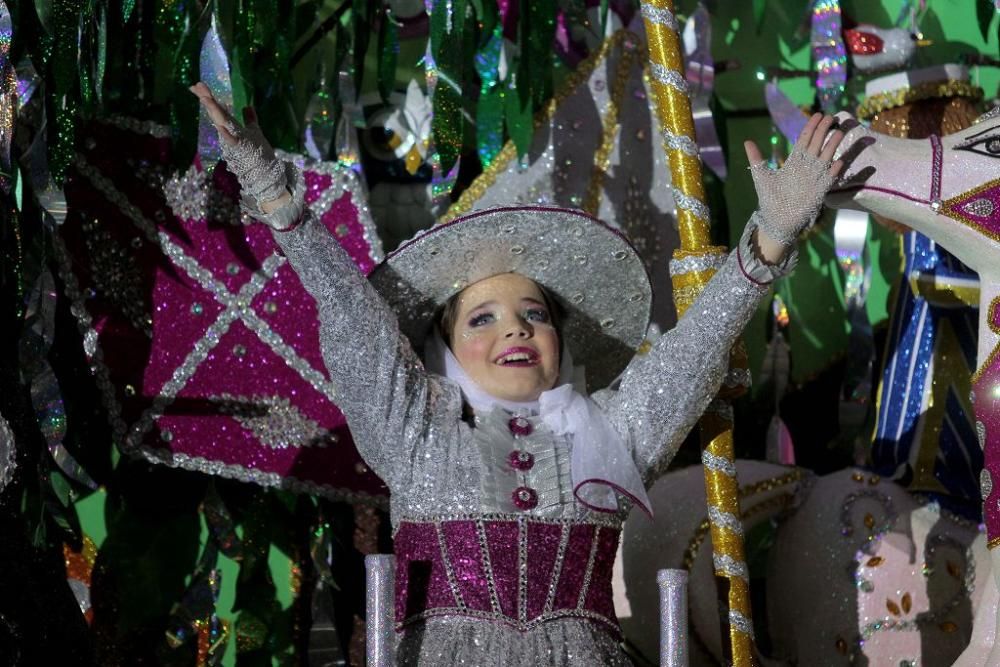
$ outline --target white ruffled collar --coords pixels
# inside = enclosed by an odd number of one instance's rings
[[[583,504],[594,511],[617,512],[619,507],[616,491],[626,496],[651,517],[651,506],[636,465],[619,433],[613,428],[600,408],[584,394],[584,367],[574,366],[569,351],[562,350],[559,379],[573,378],[541,394],[538,401],[518,402],[496,398],[477,385],[468,375],[436,330],[427,339],[424,358],[426,370],[437,373],[456,383],[462,391],[464,399],[475,412],[484,416],[498,406],[515,415],[531,416],[538,415],[555,434],[569,436],[573,445],[571,452],[571,477],[574,496]]]

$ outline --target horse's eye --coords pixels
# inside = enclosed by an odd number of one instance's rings
[[[982,132],[973,138],[955,146],[956,150],[963,150],[979,154],[984,156],[993,158],[1000,157],[1000,134],[997,133],[997,128]]]

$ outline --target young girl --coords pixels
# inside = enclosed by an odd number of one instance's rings
[[[794,240],[815,218],[841,165],[830,161],[842,138],[829,117],[813,116],[783,169],[770,171],[752,142],[746,144],[760,204],[739,244],[683,318],[644,355],[632,358],[647,329],[651,287],[639,256],[619,233],[579,211],[534,206],[482,211],[434,228],[401,246],[366,280],[326,229],[304,211],[302,179],[293,166],[277,161],[250,114],[241,128],[200,83],[193,88],[218,127],[228,168],[240,178],[246,209],[274,229],[275,238],[319,308],[322,354],[360,453],[390,488],[396,560],[397,661],[404,665],[628,665],[612,603],[611,574],[621,525],[634,504],[649,512],[646,489],[664,472],[676,449],[714,397],[726,370],[730,348],[774,280],[794,266]]]

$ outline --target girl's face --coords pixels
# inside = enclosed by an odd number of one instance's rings
[[[518,274],[508,273],[482,280],[464,289],[458,297],[457,314],[451,336],[451,349],[464,370],[477,385],[497,398],[513,401],[534,401],[543,392],[553,387],[558,377],[559,363],[559,337],[551,322],[551,314],[537,285],[531,280]]]

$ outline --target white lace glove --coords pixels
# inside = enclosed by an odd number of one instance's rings
[[[205,107],[219,134],[221,150],[229,171],[235,175],[241,187],[242,206],[251,216],[278,230],[284,230],[293,226],[301,218],[304,206],[304,184],[300,173],[293,165],[277,158],[274,151],[257,124],[255,114],[250,110],[245,113],[246,125],[240,125],[225,108],[216,101],[207,87],[202,82],[190,88]],[[265,212],[265,204],[278,201],[286,193],[292,194],[291,201],[280,206],[271,212]]]
[[[812,117],[795,144],[792,153],[780,169],[772,170],[751,141],[747,145],[747,154],[751,164],[750,169],[759,201],[759,215],[756,216],[760,229],[772,239],[786,246],[794,245],[800,233],[815,221],[823,205],[824,198],[842,167],[840,162],[833,162],[833,156],[843,137],[843,133],[832,129],[834,118],[817,114]]]
[[[236,139],[236,143],[229,143],[220,136],[222,156],[226,162],[228,170],[236,176],[240,184],[243,196],[251,198],[259,208],[262,203],[276,201],[287,189],[287,182],[285,166],[275,155],[274,151],[255,121],[242,127],[230,116],[225,126],[228,133]]]

